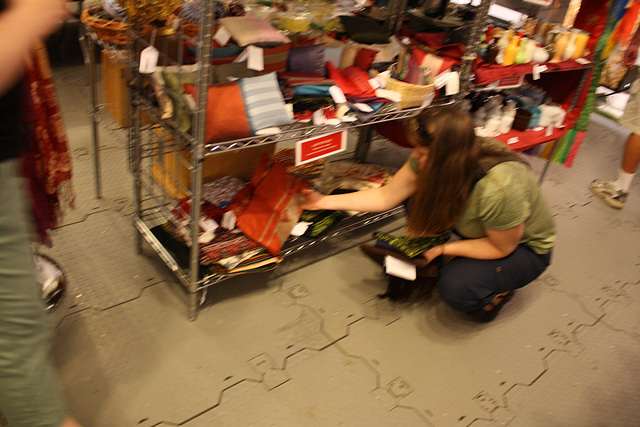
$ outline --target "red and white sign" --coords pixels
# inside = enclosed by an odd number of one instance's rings
[[[345,151],[347,146],[347,132],[345,131],[335,133],[312,138],[296,142],[296,146],[295,153],[296,157],[295,162],[296,166],[311,162],[325,157]]]

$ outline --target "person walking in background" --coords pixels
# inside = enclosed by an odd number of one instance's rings
[[[20,176],[20,158],[28,133],[23,114],[30,94],[23,80],[25,58],[35,48],[36,44],[59,26],[68,14],[64,0],[0,0],[0,130],[0,230],[0,411],[12,427],[60,426],[69,427],[80,425],[67,414],[53,366],[50,350],[51,331],[46,318],[39,288],[36,281],[30,245],[32,232],[24,180]]]
[[[640,73],[629,89],[630,96],[623,115],[618,122],[632,132],[627,139],[617,179],[613,180],[596,179],[590,183],[590,190],[603,200],[609,206],[616,209],[622,209],[628,197],[630,188],[640,162]],[[640,43],[640,28],[638,28],[623,57],[624,64],[628,67],[640,66],[638,58],[638,50]]]

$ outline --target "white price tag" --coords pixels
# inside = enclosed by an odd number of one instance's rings
[[[446,95],[448,96],[457,94],[460,90],[459,73],[456,71],[450,73],[446,83]]]
[[[393,102],[400,102],[402,99],[402,94],[399,92],[393,90],[381,89],[377,89],[375,92],[376,96],[387,99]]]
[[[252,70],[259,71],[264,71],[264,54],[262,48],[251,45],[247,47],[248,55],[247,64],[247,68]]]
[[[303,221],[301,221],[296,224],[293,228],[290,233],[293,236],[301,236],[305,233],[308,228],[312,223]]]
[[[207,230],[199,236],[198,241],[199,244],[207,244],[211,242],[215,237],[215,233],[214,230]]]
[[[191,94],[185,93],[183,96],[183,98],[187,106],[191,111],[195,111],[196,109],[196,103],[195,99]]]
[[[546,129],[545,136],[547,137],[551,135],[552,135],[554,126],[551,123]]]
[[[143,74],[150,74],[155,72],[158,60],[159,55],[159,51],[153,46],[149,46],[141,51],[140,58],[139,72]]]
[[[372,107],[365,103],[355,103],[352,105],[360,111],[366,113],[370,113],[374,111]]]
[[[222,221],[222,227],[228,230],[232,230],[235,228],[236,220],[236,215],[234,211],[228,211],[223,214]]]
[[[218,29],[218,30],[214,36],[214,40],[221,46],[225,46],[229,41],[231,39],[231,35],[229,31],[223,26]]]
[[[344,94],[340,88],[338,86],[334,85],[329,88],[329,92],[333,99],[336,104],[343,104],[347,102],[346,98]]]
[[[215,220],[208,218],[210,219],[200,219],[199,224],[201,228],[205,231],[213,231],[219,227],[217,226],[219,226]]]
[[[513,137],[507,140],[507,144],[514,144],[518,142],[519,142],[519,138],[517,137]]]
[[[437,76],[436,75],[435,81],[434,83],[436,88],[439,89],[443,87],[447,84],[449,77],[450,72],[445,71]]]
[[[575,61],[582,65],[586,65],[591,63],[592,62],[584,58],[577,58]]]
[[[413,281],[417,278],[416,266],[410,263],[388,255],[385,258],[385,270],[387,274]]]
[[[537,80],[540,79],[540,74],[548,69],[549,68],[545,65],[541,65],[535,64],[533,67],[532,74],[533,80]]]
[[[312,115],[312,121],[314,125],[321,125],[325,123],[326,122],[326,118],[322,109],[317,109]]]

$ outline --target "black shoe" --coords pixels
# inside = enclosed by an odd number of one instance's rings
[[[486,306],[490,309],[482,309],[473,311],[469,313],[471,315],[472,319],[480,323],[486,323],[490,322],[495,319],[499,312],[506,303],[511,300],[514,294],[514,291],[507,291],[507,292],[497,295],[496,298],[501,298],[499,301],[494,303],[493,301]]]

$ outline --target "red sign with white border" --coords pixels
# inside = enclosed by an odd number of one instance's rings
[[[298,141],[296,143],[295,156],[296,154],[295,164],[296,166],[311,162],[325,157],[345,151],[347,146],[347,132],[344,131],[334,133]]]

